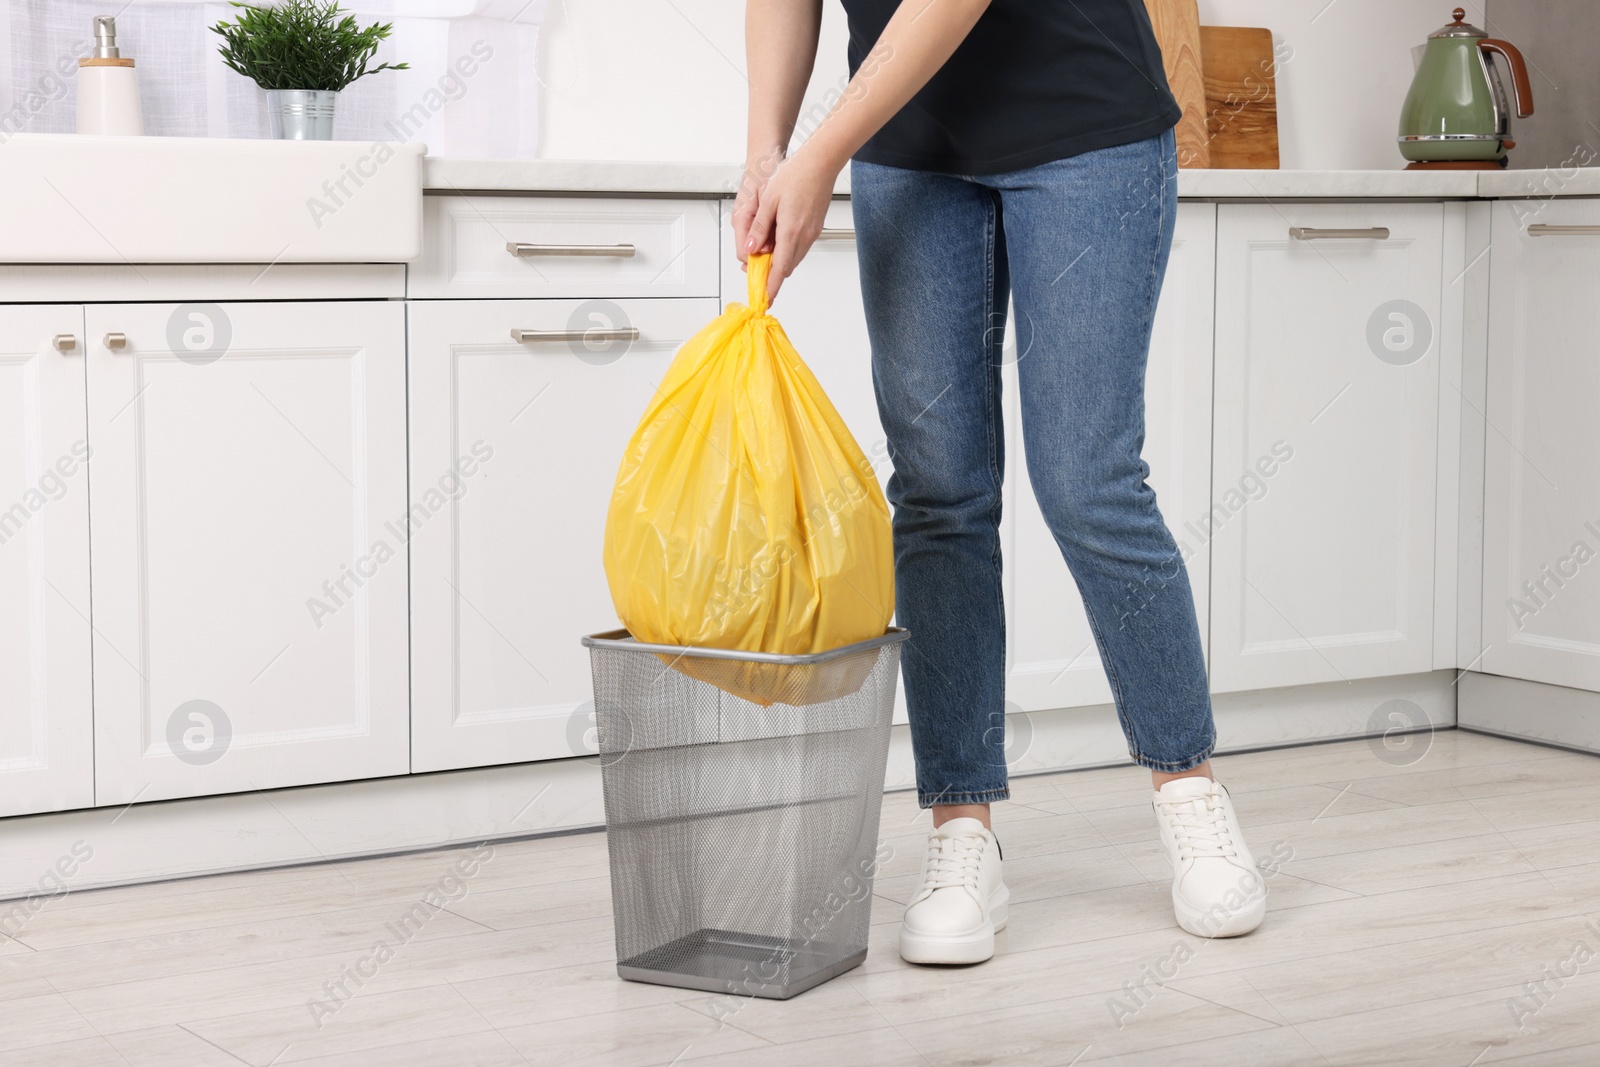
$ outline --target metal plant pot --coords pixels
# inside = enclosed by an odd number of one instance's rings
[[[304,90],[266,90],[271,136],[275,139],[314,140],[331,140],[338,91]]]

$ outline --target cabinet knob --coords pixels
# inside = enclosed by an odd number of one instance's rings
[[[55,335],[52,340],[52,345],[58,352],[65,353],[76,350],[77,340],[74,334],[64,333]]]
[[[125,349],[127,344],[126,334],[119,332],[110,332],[105,335],[103,343],[108,350],[115,351],[119,351]]]
[[[611,257],[629,258],[635,255],[636,250],[634,244],[598,245],[558,244],[537,244],[517,242],[507,242],[506,248],[511,255],[520,258],[542,256]]]

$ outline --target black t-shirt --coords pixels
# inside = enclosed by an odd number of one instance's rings
[[[885,165],[958,174],[991,174],[1026,168],[1095,149],[1142,140],[1174,126],[1182,113],[1170,91],[1144,0],[994,0],[967,37],[930,81],[856,153],[855,159]],[[853,77],[901,0],[843,0],[850,27],[849,66]]]

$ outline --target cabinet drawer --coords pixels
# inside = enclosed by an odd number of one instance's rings
[[[424,255],[409,273],[408,294],[413,297],[716,297],[719,289],[717,253],[718,201],[706,200],[620,199],[450,195],[428,197],[425,203]]]

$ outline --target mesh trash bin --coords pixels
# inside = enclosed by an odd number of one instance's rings
[[[881,637],[815,655],[788,656],[638,643],[621,630],[583,638],[590,651],[610,859],[618,972],[624,979],[783,1000],[857,966],[866,955],[873,878],[878,865],[879,816],[903,629],[892,629]]]

